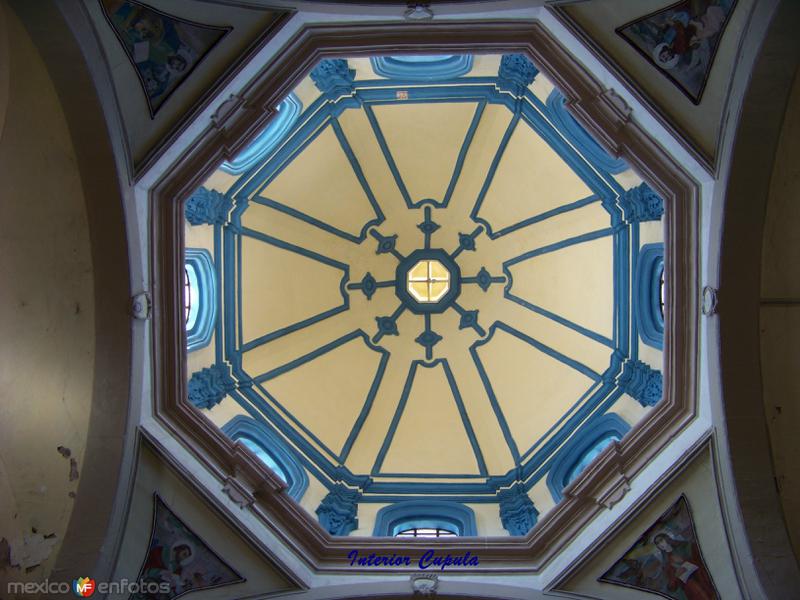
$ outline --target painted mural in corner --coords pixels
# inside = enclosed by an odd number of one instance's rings
[[[206,25],[179,18],[131,0],[99,0],[106,18],[120,41],[138,76],[143,88],[151,117],[153,117],[161,106],[219,40],[233,28]]]
[[[154,508],[152,529],[146,556],[138,575],[137,582],[163,584],[162,590],[167,589],[164,584],[168,584],[170,590],[157,593],[137,593],[130,596],[129,600],[170,600],[194,591],[214,588],[245,581],[244,577],[237,572],[221,558],[198,536],[182,521],[177,517],[158,495],[154,494]]]
[[[633,46],[639,53],[672,81],[695,104],[699,104],[723,33],[738,0],[683,0],[670,6],[637,19],[617,28],[616,32]]]
[[[682,495],[636,542],[614,565],[600,577],[600,581],[655,593],[671,600],[721,600],[703,559],[687,499]]]

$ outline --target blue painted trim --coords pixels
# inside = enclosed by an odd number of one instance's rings
[[[394,536],[401,531],[415,527],[443,528],[454,532],[461,536],[477,536],[476,518],[472,509],[462,504],[437,500],[408,500],[384,507],[378,511],[373,531],[373,536]]]
[[[403,259],[396,268],[395,277],[395,293],[406,308],[416,314],[442,313],[448,309],[460,294],[461,274],[458,264],[441,249],[420,249],[413,252]],[[450,276],[450,286],[448,291],[438,302],[418,302],[408,290],[408,272],[421,260],[435,260],[441,263],[447,270]]]
[[[528,344],[547,355],[572,368],[595,382],[602,379],[601,375],[583,364],[561,353],[512,327],[501,321],[496,321],[490,328],[490,333],[498,328]],[[490,334],[488,340],[492,337]]]
[[[372,297],[377,289],[384,288],[391,288],[395,287],[396,283],[394,280],[377,282],[371,274],[372,273],[367,272],[360,282],[348,283],[345,289],[352,290],[361,290],[367,298],[367,300],[371,300]]]
[[[187,332],[187,351],[190,352],[207,346],[210,342],[215,329],[217,318],[217,278],[213,260],[210,253],[206,249],[186,248],[185,253],[185,265],[194,271],[198,292],[198,306],[192,308],[198,310],[193,325]]]
[[[553,458],[547,477],[547,485],[556,504],[563,498],[563,490],[569,482],[567,478],[588,452],[604,439],[612,435],[621,440],[630,429],[630,425],[615,413],[607,413],[589,420],[580,428],[558,452]]]
[[[288,372],[313,360],[357,338],[366,335],[360,330],[354,330],[302,356],[258,376],[252,379],[254,383],[263,383]]]
[[[664,320],[660,305],[660,278],[664,268],[664,247],[663,242],[643,245],[639,251],[634,280],[633,308],[640,337],[644,343],[660,350],[663,349],[664,327]]]
[[[478,104],[474,115],[469,127],[458,156],[456,162],[453,173],[442,203],[442,207],[446,207],[449,203],[463,168],[464,163],[476,131],[482,117],[487,101],[485,100]]]
[[[270,455],[287,476],[287,492],[295,501],[300,501],[308,486],[309,482],[305,469],[301,466],[293,451],[289,449],[281,438],[260,423],[249,417],[241,415],[237,415],[220,428],[229,437],[234,440],[242,438],[249,438],[260,446],[264,452]]]
[[[378,327],[378,331],[372,339],[372,343],[378,343],[383,336],[388,335],[397,335],[399,334],[396,321],[405,310],[406,306],[401,303],[395,311],[389,316],[380,316],[375,318]]]
[[[435,231],[439,229],[441,226],[432,220],[432,210],[430,206],[424,206],[424,221],[416,226],[423,233],[424,239],[424,247],[426,250],[430,249],[431,243],[431,238]]]
[[[597,168],[611,174],[620,174],[629,168],[626,162],[622,159],[616,159],[608,154],[577,121],[566,108],[566,99],[559,90],[554,89],[547,98],[546,103],[548,111],[547,115],[556,127],[578,150],[588,160]]]
[[[360,493],[338,483],[331,487],[329,492],[322,501],[316,510],[321,526],[332,535],[343,536],[349,535],[353,530],[358,528],[357,512]]]
[[[603,237],[610,236],[621,229],[618,227],[615,228],[611,227],[575,236],[526,252],[503,263],[503,269],[509,279],[509,283],[513,285],[510,274],[508,272],[508,267],[541,255],[549,253],[577,244],[595,240]]]
[[[268,244],[306,257],[343,271],[343,276],[340,283],[340,290],[343,300],[342,304],[303,320],[268,333],[245,343],[240,339],[240,351],[245,352],[318,322],[334,316],[349,309],[349,296],[346,291],[346,285],[349,278],[349,266],[343,263],[317,253],[251,229],[247,228],[241,228],[241,235],[236,238],[241,241],[241,236],[247,236]],[[238,253],[239,259],[239,301],[241,301],[241,249]],[[239,309],[240,313],[239,320],[240,327],[243,320],[240,305]]]
[[[476,251],[476,244],[475,239],[483,232],[484,228],[480,225],[469,234],[459,233],[459,246],[450,254],[450,258],[454,260],[463,250],[472,251]]]
[[[506,490],[501,490],[498,494],[500,516],[503,527],[512,535],[526,535],[537,523],[539,512],[535,507],[533,502],[528,495],[524,485],[519,483]]]
[[[302,109],[302,102],[291,92],[279,105],[277,115],[269,122],[261,133],[255,138],[253,142],[241,152],[233,160],[223,162],[219,169],[231,175],[239,175],[253,168],[283,141],[298,118]]]
[[[260,196],[252,197],[252,202],[272,209],[302,221],[314,227],[316,227],[352,243],[358,244],[366,238],[367,230],[371,227],[379,224],[383,221],[376,218],[365,223],[357,236],[335,227],[298,210],[266,197]]]
[[[503,136],[490,166],[483,184],[470,213],[470,218],[474,221],[482,223],[486,228],[488,234],[491,238],[493,234],[490,224],[484,220],[478,217],[484,200],[493,180],[496,171],[499,165],[509,141],[519,123],[520,117],[520,108],[516,107],[512,118]]]
[[[497,502],[496,492],[522,480],[527,489],[544,476],[554,448],[563,443],[575,426],[596,411],[605,411],[622,392],[603,374],[602,382],[596,382],[577,404],[571,417],[555,427],[547,442],[537,441],[518,462],[519,467],[503,475],[485,477],[473,474],[442,476],[423,474],[379,474],[373,479],[368,476],[354,475],[341,465],[333,452],[316,442],[302,427],[291,422],[290,415],[280,414],[281,407],[260,384],[252,386],[252,381],[242,369],[241,353],[230,333],[236,329],[236,278],[226,281],[224,296],[224,319],[219,319],[221,334],[217,340],[218,353],[224,345],[224,360],[229,363],[240,390],[230,393],[252,413],[264,414],[302,452],[303,464],[329,488],[337,481],[362,489],[364,502],[385,502],[403,498],[402,494],[434,494],[438,497],[473,502]],[[226,273],[233,273],[242,253],[235,251],[242,229],[241,216],[256,189],[277,174],[309,142],[308,137],[319,135],[320,130],[345,109],[398,102],[395,93],[399,81],[381,80],[372,82],[357,82],[351,87],[352,97],[320,98],[307,109],[293,127],[286,141],[265,163],[238,180],[225,197],[234,201],[236,207],[230,218],[232,225],[214,229],[225,232],[223,245]],[[562,134],[547,123],[550,133],[565,149],[556,144],[556,153],[571,152],[572,160],[586,172],[579,174],[610,215],[614,236],[615,318],[614,341],[626,359],[635,353],[635,344],[628,355],[629,339],[634,328],[625,314],[630,293],[628,265],[635,264],[637,243],[631,236],[636,234],[636,223],[622,225],[622,209],[616,204],[620,188],[615,181],[591,166],[564,140]],[[466,78],[454,81],[451,90],[416,84],[407,87],[409,99],[402,102],[467,102],[501,104],[517,112],[526,123],[545,120],[546,107],[526,90],[519,100],[496,90],[496,78]],[[476,284],[485,290],[493,283],[510,282],[506,277],[493,277],[486,272],[485,276],[465,277],[461,281]],[[422,199],[415,206],[433,207],[438,205],[433,199]],[[363,341],[375,351],[382,351],[371,343],[366,333],[359,331]],[[384,481],[390,478],[420,478],[420,482]],[[387,287],[394,282],[376,282],[376,287]],[[222,271],[222,259],[215,259],[215,266]],[[433,481],[437,479],[462,479],[466,481]],[[358,289],[343,282],[342,289]],[[534,215],[533,220],[553,215]],[[228,302],[229,287],[232,300]]]
[[[454,401],[461,417],[464,428],[474,453],[479,472],[482,476],[487,474],[486,466],[476,438],[454,378],[447,359],[438,359],[430,363],[415,360],[411,363],[401,396],[387,434],[377,456],[371,471],[372,476],[380,475],[383,462],[392,443],[411,391],[418,367],[429,368],[435,368],[441,365],[451,389]],[[451,477],[465,477],[462,475],[451,475]]]
[[[479,445],[469,418],[460,393],[448,361],[445,359],[440,359],[443,368],[461,418],[466,433],[474,452],[480,475],[488,476],[487,468]]]
[[[488,291],[489,287],[494,283],[502,284],[506,283],[507,279],[505,276],[491,276],[484,266],[481,268],[476,276],[462,277],[460,282],[463,284],[477,284],[482,290],[484,292]]]
[[[375,73],[382,77],[396,79],[404,79],[412,81],[431,81],[445,79],[457,78],[466,74],[472,69],[473,59],[472,55],[451,55],[439,57],[435,60],[410,60],[416,57],[393,56],[379,57],[370,57],[370,62]]]
[[[478,310],[466,310],[457,303],[453,302],[453,307],[460,316],[461,317],[459,325],[460,330],[472,327],[479,336],[484,337],[486,334],[485,330],[478,324]]]
[[[406,204],[407,208],[412,208],[422,203],[413,203],[389,148],[373,110],[369,105],[364,104],[363,109],[373,130],[377,142],[383,154],[397,186]]]
[[[342,463],[346,462],[353,445],[360,432],[373,405],[375,397],[378,391],[383,378],[390,355],[388,351],[380,349],[382,355],[374,378],[364,404],[349,435],[343,446],[340,456],[340,460]]]
[[[436,344],[443,340],[443,337],[432,330],[431,323],[431,313],[426,313],[423,315],[425,328],[422,334],[420,334],[414,341],[424,347],[426,352],[425,356],[428,361],[432,360],[433,356],[433,349]]]
[[[371,229],[369,232],[372,237],[378,241],[378,247],[375,254],[391,253],[398,261],[403,261],[405,257],[400,253],[396,249],[397,234],[386,236],[381,235],[376,229]]]
[[[598,196],[593,194],[587,198],[563,205],[528,218],[499,230],[492,234],[492,239],[496,239],[517,231],[528,226],[570,211],[575,210],[596,202],[601,200]]]
[[[363,189],[377,218],[370,222],[377,226],[384,221],[385,217],[368,183],[361,167],[351,147],[343,130],[336,117],[332,116],[330,122],[334,132],[342,148],[350,163],[354,173]],[[367,228],[366,224],[362,229],[362,236],[364,236]]]
[[[520,453],[517,445],[512,435],[506,419],[500,406],[487,373],[477,351],[479,347],[489,343],[493,337],[497,327],[497,322],[491,326],[487,337],[474,343],[469,349],[472,358],[500,427],[507,445],[514,461],[515,465],[520,466]]]

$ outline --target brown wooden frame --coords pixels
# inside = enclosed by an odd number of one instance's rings
[[[462,538],[437,542],[436,548],[442,552],[479,554],[481,564],[470,571],[534,572],[542,569],[595,515],[617,503],[630,488],[628,483],[695,417],[697,401],[698,240],[699,186],[681,166],[642,129],[623,100],[612,91],[604,88],[570,55],[538,21],[484,21],[306,26],[242,91],[222,103],[209,126],[150,191],[152,222],[152,283],[154,306],[154,413],[159,422],[202,462],[230,497],[253,513],[316,571],[356,571],[345,558],[351,549],[382,554],[402,553],[416,560],[427,548],[429,541],[362,537],[334,537],[325,532],[314,517],[280,490],[285,486],[242,445],[231,441],[207,417],[187,402],[185,336],[181,295],[184,237],[183,201],[226,159],[236,156],[275,112],[275,108],[320,58],[362,56],[413,51],[435,53],[526,53],[549,79],[562,91],[573,114],[613,156],[622,156],[665,200],[665,242],[668,291],[664,353],[664,399],[619,442],[612,445],[564,491],[565,499],[542,518],[526,536]],[[394,573],[403,569],[386,567]]]

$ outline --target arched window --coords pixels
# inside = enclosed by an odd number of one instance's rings
[[[615,158],[608,154],[570,113],[565,106],[566,99],[560,91],[553,89],[546,101],[549,119],[562,135],[572,143],[586,159],[596,166],[612,174],[618,174],[628,169],[628,165],[624,160]]]
[[[640,248],[634,280],[634,301],[633,305],[639,334],[644,343],[659,349],[663,349],[664,323],[665,285],[664,272],[664,245],[660,243],[644,245]]]
[[[547,477],[547,484],[555,501],[559,502],[563,496],[563,489],[583,472],[590,463],[612,442],[621,440],[630,428],[624,420],[614,413],[608,413],[588,421],[580,428],[555,455]]]
[[[293,93],[286,98],[277,106],[277,115],[271,120],[260,134],[240,153],[233,160],[223,162],[220,169],[229,174],[238,175],[243,173],[257,164],[269,154],[286,136],[299,117],[302,107],[302,103]]]
[[[457,533],[448,529],[438,527],[434,528],[415,527],[403,530],[395,534],[395,537],[407,538],[405,537],[424,538],[456,537],[458,537]]]
[[[408,500],[384,507],[377,512],[373,536],[422,537],[438,537],[471,536],[477,535],[474,512],[467,506],[454,502],[431,500]]]
[[[438,80],[456,78],[467,74],[472,68],[473,57],[469,55],[416,55],[412,56],[401,56],[371,57],[370,59],[374,72],[382,77],[397,79],[414,80]]]
[[[187,248],[185,253],[184,274],[184,312],[187,336],[187,350],[192,351],[203,347],[209,344],[212,336],[217,313],[216,290],[216,275],[211,255],[207,250],[201,249]]]
[[[287,485],[287,493],[298,502],[301,498],[308,486],[308,476],[297,458],[278,435],[273,432],[265,425],[249,417],[239,415],[223,426],[221,430],[234,441],[238,441],[248,448]]]

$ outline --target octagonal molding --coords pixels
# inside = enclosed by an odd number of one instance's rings
[[[459,267],[443,249],[421,249],[413,252],[398,264],[396,271],[396,294],[406,308],[417,314],[440,313],[447,309],[459,295],[461,274]]]
[[[665,236],[666,276],[669,280],[664,349],[664,396],[661,402],[618,443],[613,444],[571,485],[564,500],[545,515],[525,537],[459,538],[447,542],[449,552],[480,552],[480,565],[468,571],[539,571],[597,514],[620,500],[635,477],[695,416],[697,400],[696,378],[698,298],[698,184],[633,120],[629,106],[611,90],[603,88],[538,22],[459,22],[307,26],[296,34],[280,55],[219,112],[194,144],[185,152],[150,191],[153,234],[154,344],[154,415],[161,425],[190,450],[218,482],[220,488],[237,489],[249,511],[280,536],[313,570],[320,572],[344,569],[355,572],[346,557],[351,548],[378,553],[402,552],[417,561],[426,547],[386,538],[333,537],[283,491],[285,486],[242,445],[233,442],[187,401],[185,339],[180,289],[182,284],[184,235],[183,203],[224,159],[230,160],[255,137],[281,101],[320,59],[330,56],[359,56],[421,51],[436,54],[481,53],[525,53],[563,93],[573,114],[614,156],[623,158],[665,201]]]

